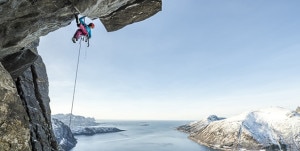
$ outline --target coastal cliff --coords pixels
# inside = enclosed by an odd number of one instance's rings
[[[279,150],[290,151],[294,151],[299,150],[300,142],[300,116],[297,112],[282,108],[276,107],[271,108],[267,108],[254,111],[246,112],[239,115],[224,119],[214,116],[215,118],[210,117],[202,120],[178,127],[178,130],[185,132],[190,134],[189,138],[196,142],[216,149],[225,150],[260,150],[275,151]]]
[[[38,53],[37,47],[39,43],[39,37],[44,36],[51,32],[68,25],[74,20],[74,14],[78,13],[92,19],[99,18],[108,31],[116,31],[129,24],[146,19],[160,11],[162,3],[161,0],[87,0],[83,1],[77,0],[46,0],[42,1],[30,0],[1,0],[0,3],[0,67],[0,130],[1,134],[0,141],[0,151],[14,150],[27,151],[31,150],[36,151],[47,151],[58,150],[59,148],[54,135],[51,124],[51,110],[49,105],[50,99],[48,95],[48,80],[44,63]]]
[[[70,126],[69,128],[71,132],[75,135],[86,135],[91,136],[96,134],[111,133],[119,132],[124,130],[119,129],[115,127],[111,127],[103,126],[99,123],[97,123],[95,119],[90,117],[86,117],[78,115],[62,114],[56,114],[51,116],[54,118],[60,121],[65,124],[69,124]],[[72,122],[70,124],[70,117],[72,118]]]

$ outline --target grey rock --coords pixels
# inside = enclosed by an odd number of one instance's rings
[[[144,1],[136,1],[132,3],[123,6],[106,16],[101,17],[100,19],[101,21],[104,25],[107,31],[115,31],[122,28],[127,25],[136,22],[141,21],[155,14],[159,11],[161,10],[161,0],[146,0]]]
[[[2,10],[0,14],[0,53],[1,51],[0,59],[8,55],[16,52],[21,50],[29,45],[33,42],[39,39],[39,37],[47,34],[62,27],[67,26],[71,22],[73,18],[73,14],[71,10],[71,4],[66,1],[53,1],[47,0],[43,1],[27,0],[12,0],[4,2],[0,5],[0,10]]]
[[[25,70],[31,66],[38,57],[38,56],[37,52],[31,51],[35,49],[30,49],[22,48],[21,50],[15,53],[5,56],[1,61],[3,65],[13,78],[14,79],[15,79],[21,75]]]
[[[300,107],[297,107],[296,112],[300,114]]]
[[[57,119],[53,118],[52,119],[52,125],[55,137],[56,137],[56,140],[61,148],[61,150],[67,151],[71,149],[76,146],[77,141],[74,136],[69,127],[62,122]]]
[[[18,95],[16,87],[10,75],[4,68],[0,62],[0,120],[0,135],[1,133],[0,142],[0,151],[16,151],[14,150],[31,151],[30,141],[29,120],[26,111],[23,106],[21,100]]]
[[[57,150],[58,148],[54,135],[52,130],[51,117],[50,118],[51,113],[49,104],[50,100],[48,96],[49,91],[48,88],[48,80],[45,67],[40,56],[38,58],[23,74],[23,75],[18,78],[16,82],[18,88],[19,94],[23,102],[29,118],[30,122],[29,129],[30,127],[31,145],[33,150],[44,151],[48,151]]]
[[[108,31],[115,31],[129,24],[143,20],[155,14],[161,10],[161,0],[87,0],[83,1],[79,0],[46,0],[42,1],[30,0],[11,0],[9,1],[4,1],[0,2],[0,10],[2,10],[0,14],[0,59],[8,55],[21,50],[33,42],[39,39],[40,37],[65,26],[69,25],[74,18],[74,13],[79,13],[92,19],[100,18],[100,19]]]

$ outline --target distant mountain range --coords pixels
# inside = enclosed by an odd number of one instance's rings
[[[101,126],[101,124],[96,122],[96,121],[94,118],[81,116],[77,115],[72,115],[71,118],[71,124],[70,128],[73,134],[76,135],[92,135],[102,133],[108,133],[124,131],[114,127],[105,127]],[[53,120],[54,119],[57,119],[67,125],[69,125],[70,121],[70,114],[54,114],[56,115],[52,115]]]
[[[299,106],[297,112],[278,107],[273,107],[254,111],[246,112],[236,116],[225,119],[226,118],[220,118],[214,115],[202,120],[178,127],[178,130],[191,134],[188,137],[196,142],[216,149],[227,150],[240,150],[244,149],[251,150],[258,150],[262,149],[270,151],[282,150],[293,151],[300,151],[300,121]]]
[[[70,114],[54,114],[56,115],[52,115],[52,126],[56,140],[60,146],[60,150],[67,151],[74,147],[76,147],[75,146],[77,142],[75,138],[74,139],[74,135],[89,135],[87,136],[103,133],[110,133],[124,131],[114,127],[103,127],[98,123],[96,122],[94,118],[80,116],[76,115],[72,115],[71,118],[71,128],[68,126],[70,122]]]
[[[98,123],[97,123],[95,119],[91,117],[86,117],[78,115],[64,114],[55,114],[51,116],[53,117],[52,118],[58,119],[59,120],[63,122],[64,124],[69,125],[70,123],[70,116],[71,118],[71,123],[70,127],[72,128],[72,127],[76,128],[74,127],[85,126],[83,127],[92,126],[96,126],[100,124]]]

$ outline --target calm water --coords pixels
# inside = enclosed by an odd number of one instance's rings
[[[187,134],[175,130],[175,127],[188,123],[183,121],[110,121],[106,122],[100,121],[103,126],[111,126],[126,130],[126,131],[115,133],[102,134],[91,136],[78,136],[76,137],[78,141],[77,146],[71,150],[73,151],[217,151],[200,145],[192,141],[187,138]]]

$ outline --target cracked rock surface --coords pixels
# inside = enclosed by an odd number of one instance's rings
[[[162,4],[161,0],[64,0],[0,0],[0,98],[0,151],[26,151],[30,150],[37,151],[50,151],[59,149],[51,125],[51,112],[49,104],[50,100],[48,93],[48,80],[46,72],[46,68],[37,50],[39,42],[39,38],[46,35],[51,32],[68,25],[74,20],[74,14],[77,13],[92,19],[100,19],[107,31],[115,31],[135,22],[141,21],[159,12]]]

